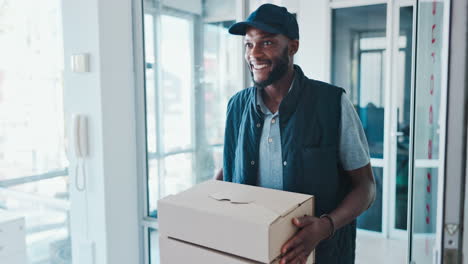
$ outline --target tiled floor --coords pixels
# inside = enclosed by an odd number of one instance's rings
[[[407,240],[401,240],[387,239],[383,237],[372,234],[362,233],[358,232],[357,238],[356,259],[356,264],[403,264],[407,263]]]

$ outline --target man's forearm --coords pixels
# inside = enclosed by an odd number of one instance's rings
[[[360,186],[353,189],[345,198],[338,208],[337,208],[329,214],[332,218],[334,222],[335,229],[339,229],[349,223],[365,211],[370,205],[374,200],[369,191],[370,188],[365,186]]]
[[[333,219],[335,229],[339,229],[349,223],[369,208],[375,199],[376,192],[375,183],[370,164],[356,170],[350,171],[348,173],[352,180],[353,185],[352,189],[338,207],[328,215]]]
[[[301,256],[308,256],[313,249],[323,240],[327,238],[331,233],[327,233],[326,228],[331,228],[333,222],[334,229],[339,229],[347,224],[368,208],[375,198],[375,183],[370,164],[361,168],[351,171],[346,172],[351,179],[352,185],[352,189],[339,206],[334,211],[329,213],[327,217],[318,218],[311,216],[305,216],[294,219],[293,223],[301,230],[295,235],[283,246],[281,250],[284,255],[280,263],[302,263]]]

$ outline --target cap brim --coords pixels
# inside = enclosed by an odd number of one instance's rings
[[[245,35],[248,27],[254,27],[267,32],[275,34],[280,34],[281,32],[274,28],[268,25],[262,23],[247,21],[243,22],[239,22],[234,24],[230,27],[228,31],[230,34],[237,35]]]

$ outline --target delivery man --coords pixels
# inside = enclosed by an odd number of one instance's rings
[[[294,64],[294,57],[299,47],[299,31],[296,19],[286,8],[264,3],[245,20],[229,27],[229,33],[244,36],[245,58],[250,70],[254,86],[243,90],[234,95],[228,103],[225,135],[223,168],[215,178],[227,181],[314,195],[316,203],[315,217],[309,216],[294,219],[293,223],[300,228],[299,232],[281,247],[283,255],[280,263],[304,263],[312,251],[316,248],[316,261],[320,264],[349,264],[355,261],[356,218],[371,205],[375,198],[375,181],[372,173],[367,142],[358,116],[343,89],[330,84],[310,79],[305,76],[300,67]]]

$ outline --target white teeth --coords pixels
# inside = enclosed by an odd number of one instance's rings
[[[258,70],[268,67],[268,64],[264,64],[254,65],[255,64],[252,65],[254,69]]]

